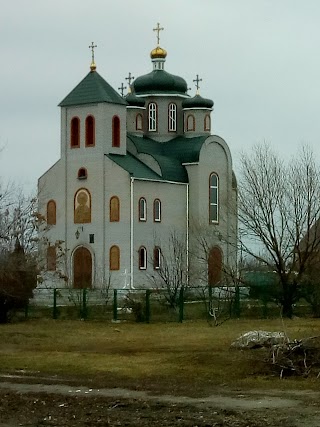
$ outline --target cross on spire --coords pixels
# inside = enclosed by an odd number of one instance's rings
[[[157,32],[157,44],[159,47],[160,37],[160,31],[164,30],[164,28],[162,27],[160,27],[160,23],[157,23],[157,27],[152,30]]]
[[[122,82],[121,85],[118,89],[121,93],[122,98],[124,95],[124,91],[126,88]]]
[[[92,60],[90,68],[91,68],[91,71],[93,71],[97,68],[96,67],[94,60],[94,49],[98,46],[94,44],[94,43],[93,41],[89,47],[90,50],[91,48],[92,54]]]
[[[126,81],[127,79],[130,87],[131,83],[131,82],[135,77],[131,75],[131,72],[129,72],[128,77],[125,78]]]
[[[195,82],[195,85],[198,93],[200,87],[199,83],[203,80],[201,79],[200,79],[198,74],[197,73],[196,77],[197,78],[192,81]]]

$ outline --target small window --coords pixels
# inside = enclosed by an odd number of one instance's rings
[[[152,103],[154,102],[150,103],[149,104],[148,109],[149,127],[149,131],[157,131],[157,107],[156,103]]]
[[[177,115],[177,108],[176,104],[172,103],[170,103],[168,109],[168,129],[171,133],[172,132],[176,131]]]
[[[195,131],[195,117],[192,115],[188,115],[187,118],[187,131]]]
[[[118,197],[116,196],[114,196],[110,198],[110,222],[119,222],[120,220],[120,202]]]
[[[85,127],[85,131],[86,139],[85,143],[86,147],[91,147],[95,145],[95,120],[93,116],[91,115],[90,115],[86,118]]]
[[[92,244],[94,243],[94,234],[89,234],[89,243]]]
[[[78,179],[87,179],[87,169],[85,168],[80,168],[78,171]]]
[[[161,222],[161,201],[159,199],[155,199],[154,202],[154,222]]]
[[[47,204],[47,224],[50,225],[56,225],[56,204],[54,200],[50,200]]]
[[[139,199],[139,221],[146,221],[147,219],[147,206],[146,199],[142,197],[142,198]]]
[[[120,250],[118,246],[115,245],[110,248],[109,261],[109,265],[110,271],[115,271],[120,270]]]
[[[204,131],[210,131],[211,129],[211,119],[209,114],[207,114],[206,116],[205,114],[204,121]]]
[[[161,263],[161,251],[159,247],[155,247],[154,250],[154,259],[153,257],[154,269],[156,270],[160,269]]]
[[[214,173],[213,172],[210,176],[209,181],[209,222],[212,223],[217,223],[218,221],[218,211],[219,193],[219,182],[218,175]]]
[[[139,269],[142,270],[146,270],[147,266],[147,251],[145,247],[140,247],[139,252]]]
[[[120,147],[120,120],[118,116],[114,116],[112,119],[112,147]]]
[[[47,270],[50,271],[55,271],[56,269],[56,250],[55,246],[48,246],[47,251]]]
[[[136,116],[136,130],[143,130],[143,118],[142,114],[138,113]]]
[[[71,148],[76,148],[80,147],[80,119],[77,117],[73,117],[71,121],[71,140],[70,145],[71,143]]]

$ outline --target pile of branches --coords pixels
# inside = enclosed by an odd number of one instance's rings
[[[278,344],[271,347],[267,360],[267,363],[272,365],[272,369],[276,371],[282,379],[285,376],[299,376],[306,377],[315,376],[320,379],[320,336],[315,336],[300,340]]]

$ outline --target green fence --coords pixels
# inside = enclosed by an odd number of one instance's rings
[[[248,288],[230,287],[213,288],[209,287],[182,287],[173,294],[164,289],[83,289],[79,290],[66,288],[60,289],[36,289],[34,297],[31,301],[24,315],[28,318],[38,318],[49,317],[55,319],[79,319],[102,320],[118,322],[179,322],[204,319],[218,323],[228,318],[256,318],[279,317],[280,309],[278,305],[266,300],[249,298]],[[302,304],[295,308],[298,315],[305,315],[310,313],[309,306]]]

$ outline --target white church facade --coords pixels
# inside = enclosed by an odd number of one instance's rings
[[[213,285],[219,284],[222,279],[223,265],[235,265],[237,236],[237,190],[230,151],[227,144],[221,137],[212,135],[212,120],[213,102],[197,94],[191,98],[185,79],[168,73],[165,69],[166,51],[160,47],[158,38],[158,46],[151,51],[152,71],[129,82],[129,93],[122,97],[97,72],[93,55],[90,71],[78,85],[61,101],[61,155],[59,160],[38,179],[39,210],[46,222],[41,231],[40,248],[43,254],[45,273],[43,277],[47,286],[68,286],[76,288],[98,287],[109,281],[113,287],[152,287],[152,278],[162,267],[163,260],[167,257],[173,263],[181,260],[172,259],[173,234],[184,249],[183,263],[186,271],[202,270],[202,279]],[[206,240],[206,248],[200,244]],[[204,239],[198,238],[202,232]]]

